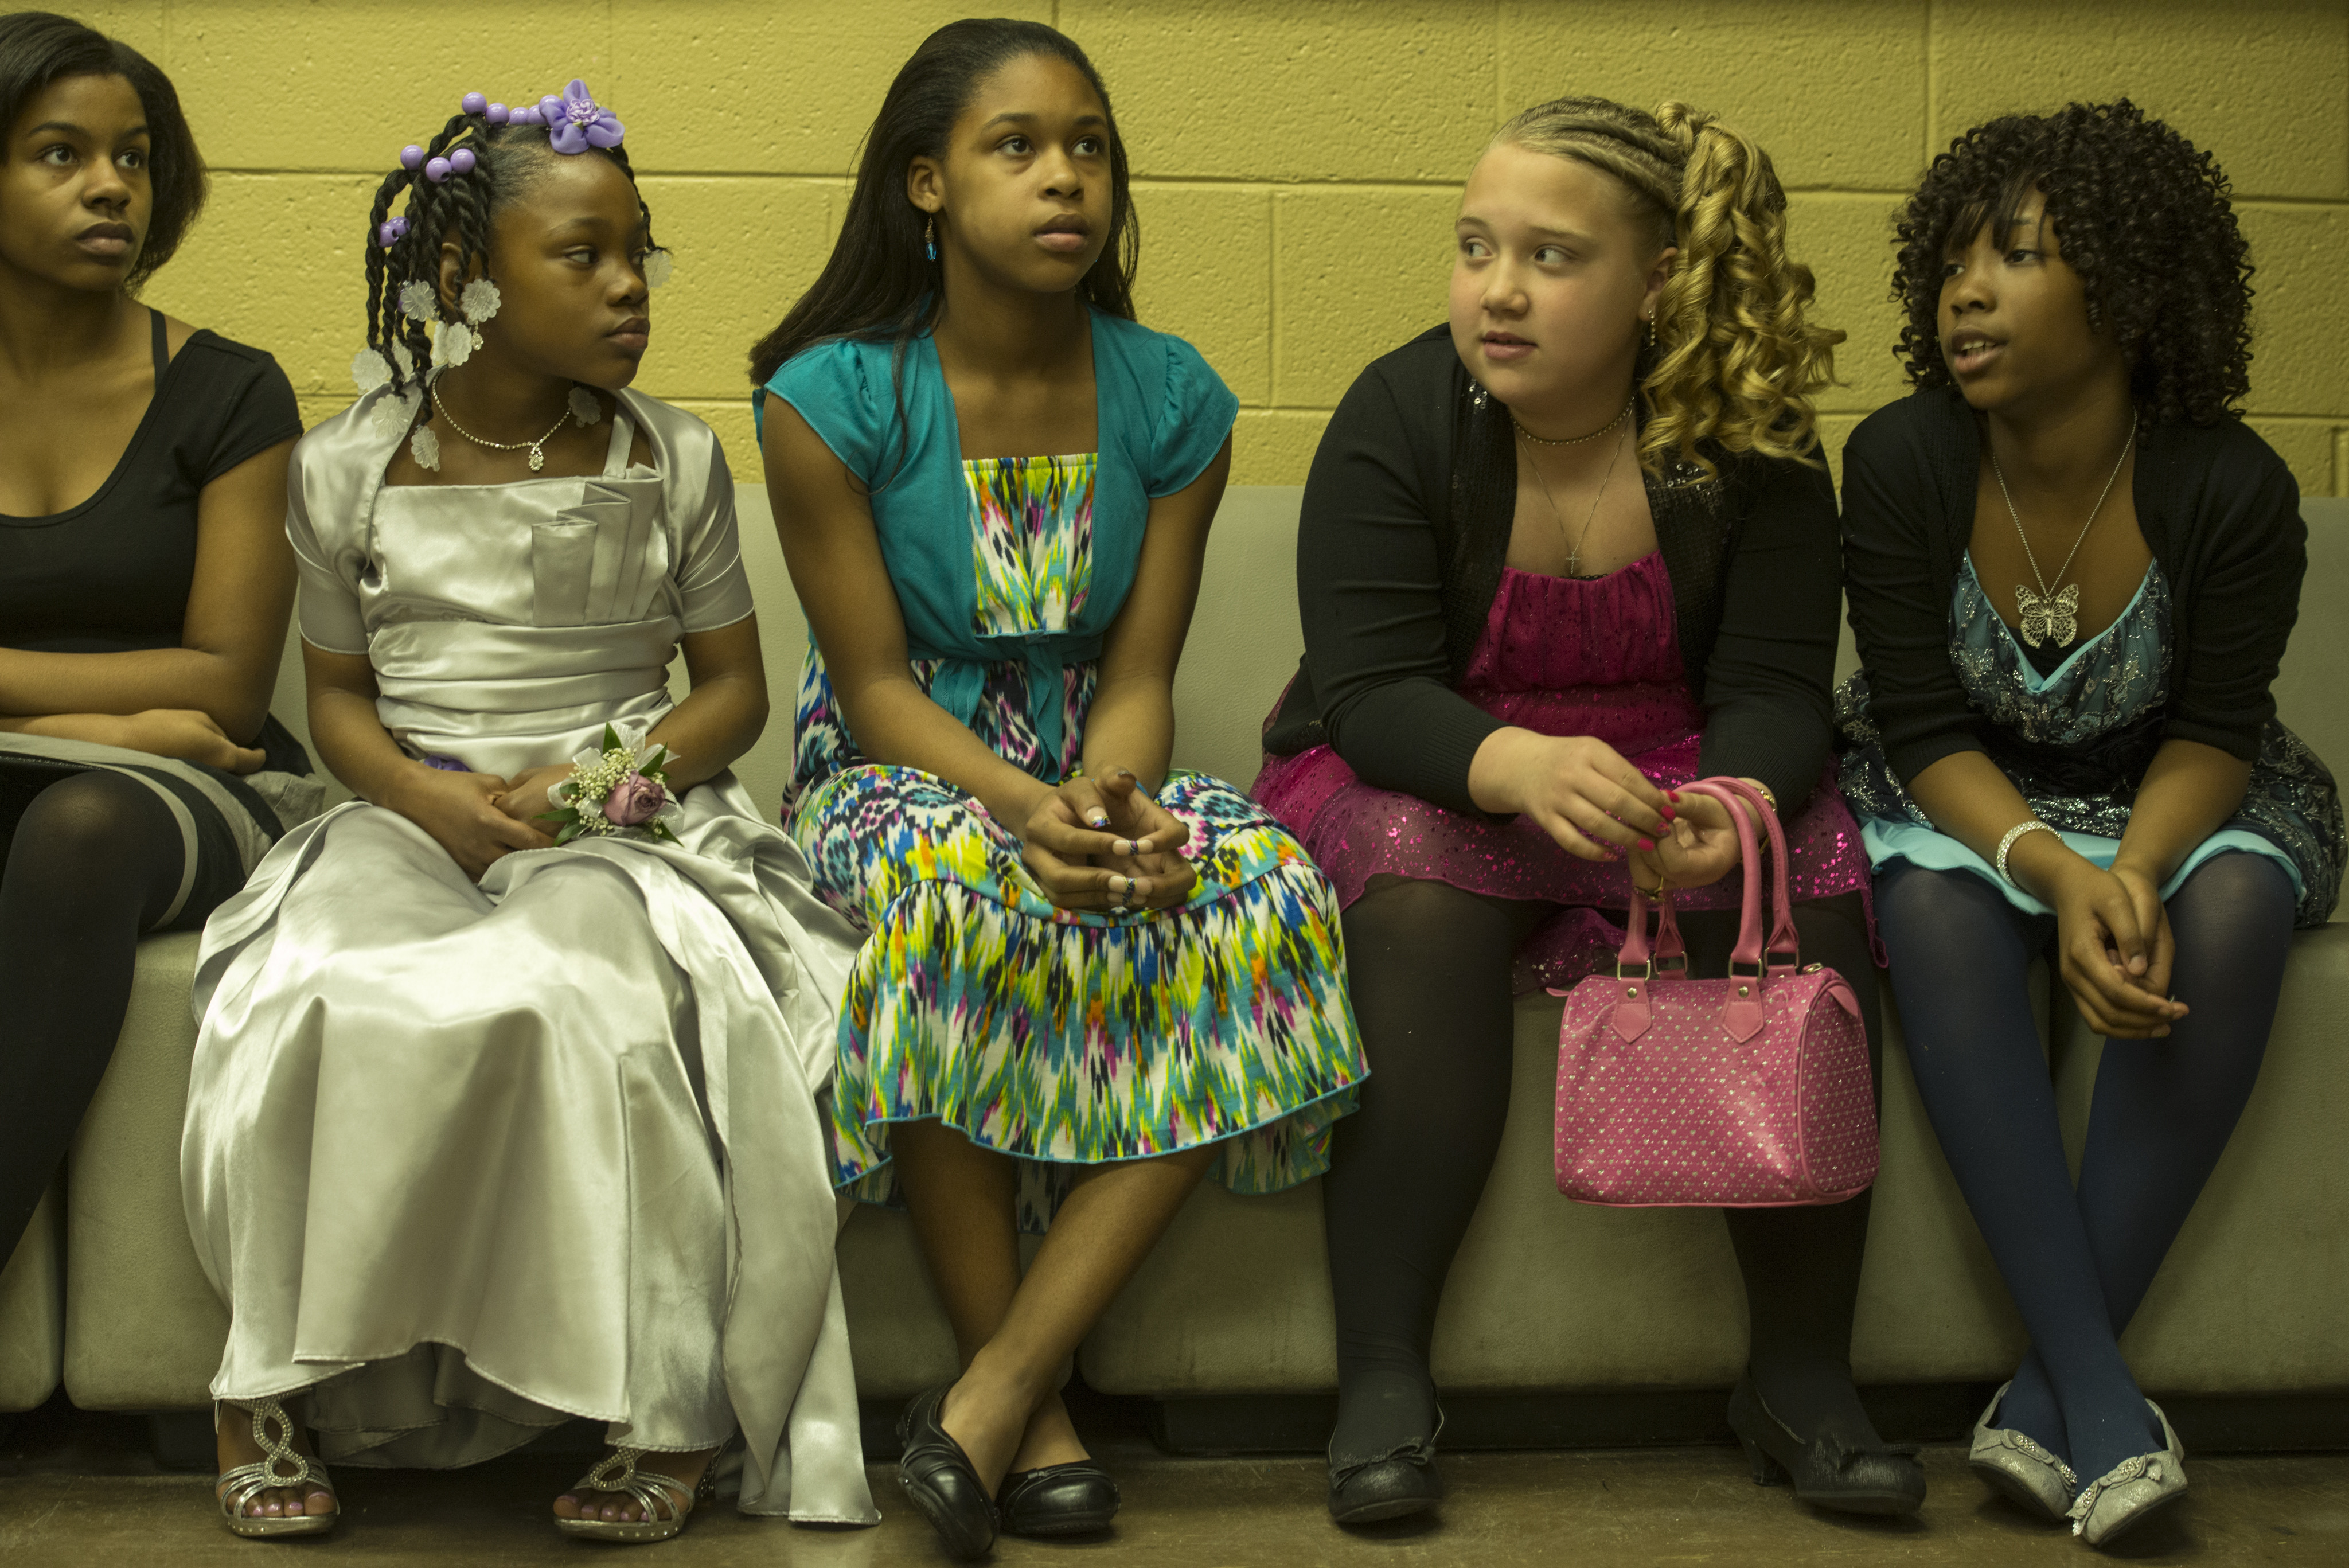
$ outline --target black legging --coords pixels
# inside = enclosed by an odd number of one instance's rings
[[[2020,1429],[2070,1461],[2085,1483],[2161,1442],[2117,1344],[2228,1141],[2257,1079],[2289,950],[2296,896],[2288,874],[2265,856],[2225,852],[2202,864],[2166,902],[2176,949],[2171,993],[2190,1009],[2164,1039],[2108,1041],[2099,1063],[2076,1191],[2066,1165],[2054,1094],[2026,988],[2030,966],[2055,937],[2054,917],[2023,915],[1980,875],[1895,864],[1878,879],[1878,905],[1914,1076],[1942,1148],[2033,1342],[1999,1414],[1999,1425]]]
[[[1323,1199],[1338,1328],[1340,1408],[1332,1457],[1340,1464],[1378,1458],[1431,1436],[1435,1419],[1429,1348],[1444,1282],[1485,1187],[1507,1116],[1515,1047],[1511,959],[1524,938],[1557,906],[1495,900],[1433,881],[1380,880],[1344,912],[1351,994],[1371,1072],[1355,1113],[1336,1124]],[[1752,1373],[1771,1412],[1806,1437],[1828,1429],[1855,1448],[1878,1441],[1851,1386],[1847,1349],[1870,1205],[1867,1193],[1837,1205],[1724,1210],[1749,1299]],[[1876,974],[1858,894],[1795,907],[1805,961],[1827,962],[1849,980],[1866,1020],[1872,1069],[1880,1053]],[[1725,974],[1738,916],[1725,910],[1681,915],[1693,974]]]
[[[0,1031],[0,1262],[13,1252],[105,1072],[127,1008],[138,936],[164,914],[181,886],[184,852],[178,821],[152,791],[140,781],[104,770],[78,774],[43,786],[20,770],[0,773],[0,945],[9,978]]]

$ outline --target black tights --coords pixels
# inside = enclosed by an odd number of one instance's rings
[[[2190,1009],[2164,1039],[2107,1041],[2099,1063],[2076,1191],[2065,1162],[2053,1089],[2026,988],[2030,964],[2053,943],[2054,918],[2023,915],[1978,875],[1894,865],[1878,882],[1878,909],[1914,1077],[1941,1147],[2033,1342],[1997,1418],[2068,1459],[2085,1483],[2161,1443],[2117,1344],[2223,1149],[2255,1084],[2278,999],[2296,900],[2288,875],[2263,856],[2226,852],[2202,864],[2166,903],[2176,948],[2171,993]]]
[[[0,775],[0,945],[9,978],[0,1035],[0,1262],[12,1253],[60,1161],[105,1070],[127,1009],[138,936],[165,913],[181,886],[184,852],[178,821],[146,784],[118,774],[92,770],[42,785],[25,782],[25,769]]]
[[[1514,1054],[1513,953],[1556,906],[1491,899],[1435,882],[1380,879],[1344,913],[1351,995],[1371,1071],[1356,1113],[1337,1123],[1323,1197],[1338,1330],[1340,1406],[1332,1461],[1346,1464],[1384,1456],[1429,1437],[1434,1428],[1434,1391],[1428,1366],[1433,1324],[1445,1278],[1483,1191],[1507,1116]],[[1839,1205],[1723,1210],[1748,1293],[1752,1373],[1771,1411],[1806,1437],[1826,1428],[1855,1447],[1877,1441],[1850,1383],[1848,1345],[1869,1210],[1867,1193]],[[1805,960],[1827,962],[1850,981],[1866,1019],[1872,1067],[1880,1051],[1875,971],[1857,894],[1795,907]],[[1693,973],[1725,974],[1738,917],[1723,911],[1682,914]]]

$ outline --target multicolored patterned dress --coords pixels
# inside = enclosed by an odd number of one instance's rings
[[[1022,865],[1019,837],[966,791],[924,770],[870,763],[857,749],[812,640],[796,700],[796,769],[782,818],[814,867],[818,893],[866,934],[843,1000],[833,1112],[836,1180],[861,1199],[890,1200],[890,1124],[939,1117],[986,1147],[1022,1158],[1020,1223],[1041,1230],[1075,1166],[1149,1157],[1220,1141],[1216,1179],[1246,1194],[1285,1189],[1325,1168],[1329,1129],[1366,1073],[1346,990],[1335,896],[1294,837],[1237,790],[1200,773],[1172,773],[1157,798],[1189,827],[1196,890],[1179,909],[1118,915],[1056,908]],[[895,366],[891,343],[830,342],[786,363],[764,389],[789,401],[870,489],[877,533],[904,615],[915,680],[999,756],[1048,783],[1062,780],[1081,763],[1102,639],[1132,586],[1151,499],[1181,491],[1211,462],[1230,430],[1237,401],[1187,343],[1096,314],[1093,338],[1102,451],[1088,454],[964,460],[934,345],[917,337]]]

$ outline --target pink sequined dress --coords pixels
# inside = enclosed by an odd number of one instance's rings
[[[1659,552],[1600,578],[1580,580],[1506,569],[1460,691],[1465,699],[1506,723],[1555,736],[1589,735],[1608,742],[1660,786],[1673,787],[1695,778],[1704,714],[1688,691],[1669,575]],[[1479,894],[1564,906],[1528,938],[1516,958],[1514,990],[1569,986],[1612,955],[1622,940],[1629,877],[1623,863],[1583,860],[1562,848],[1529,817],[1488,819],[1364,784],[1326,743],[1289,756],[1268,756],[1253,792],[1257,800],[1291,829],[1337,887],[1341,906],[1350,906],[1378,875],[1440,881]],[[1869,867],[1855,823],[1834,784],[1831,763],[1816,792],[1786,825],[1792,898],[1801,902],[1868,889]],[[1743,873],[1733,870],[1712,887],[1674,891],[1681,910],[1737,909]]]

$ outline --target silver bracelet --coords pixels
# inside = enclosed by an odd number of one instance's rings
[[[2013,847],[2023,836],[2033,831],[2055,832],[2049,825],[2033,817],[2020,823],[2005,834],[1999,845],[1995,859],[1997,872],[2000,877],[2020,889],[2020,884],[2015,881],[2008,868],[2009,856]]]

